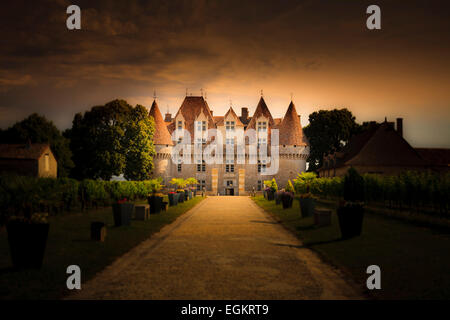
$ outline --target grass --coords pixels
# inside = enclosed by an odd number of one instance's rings
[[[253,199],[257,204],[270,213],[287,228],[303,241],[304,245],[319,253],[324,260],[342,269],[357,284],[364,288],[367,279],[366,268],[370,265],[378,265],[381,269],[381,290],[365,290],[369,297],[377,299],[450,299],[450,234],[446,231],[417,226],[406,222],[370,213],[365,214],[363,226],[363,234],[359,237],[343,241],[340,237],[340,232],[334,205],[318,202],[315,207],[327,207],[333,210],[331,226],[316,228],[313,224],[313,217],[301,218],[298,199],[295,200],[293,208],[284,210],[281,205],[275,205],[275,201],[268,201],[260,196]]]
[[[201,197],[196,197],[191,200],[169,208],[167,212],[151,215],[149,221],[132,221],[130,226],[114,227],[113,215],[111,207],[84,213],[72,214],[50,217],[50,231],[42,270],[33,270],[15,271],[11,269],[12,265],[9,253],[7,234],[4,229],[0,234],[0,299],[58,299],[70,292],[66,288],[66,282],[67,278],[66,269],[69,265],[79,265],[82,272],[82,284],[116,259],[152,235],[203,200]],[[91,221],[103,221],[108,225],[105,243],[90,241],[90,225]]]

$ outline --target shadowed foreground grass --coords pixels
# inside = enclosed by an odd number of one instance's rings
[[[252,198],[257,204],[270,213],[286,227],[291,230],[303,241],[304,245],[319,253],[328,262],[339,267],[355,281],[362,288],[366,288],[366,282],[367,278],[366,269],[369,265],[378,265],[381,269],[381,290],[365,291],[372,297],[378,299],[450,299],[450,233],[439,231],[376,215],[366,213],[363,226],[363,234],[359,237],[344,241],[340,240],[340,231],[334,206],[324,203],[316,203],[316,207],[327,207],[333,210],[331,226],[317,228],[313,226],[313,217],[301,218],[298,199],[295,199],[293,209],[283,210],[282,205],[276,205],[274,201],[268,201],[261,196]]]
[[[70,291],[66,289],[66,268],[70,265],[79,265],[82,272],[82,284],[116,259],[168,224],[200,202],[204,198],[196,197],[191,200],[170,208],[167,212],[151,215],[148,221],[131,220],[131,226],[115,227],[111,207],[85,213],[74,214],[50,217],[50,231],[42,270],[35,270],[17,271],[11,270],[12,263],[10,257],[6,229],[0,233],[0,299],[57,299],[62,297]],[[90,225],[91,221],[104,221],[107,225],[107,234],[105,243],[90,241]]]

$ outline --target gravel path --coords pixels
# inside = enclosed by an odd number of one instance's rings
[[[114,262],[90,281],[82,284],[82,289],[68,299],[350,299],[359,299],[358,293],[343,280],[343,276],[335,269],[322,262],[311,250],[304,248],[299,240],[277,223],[247,197],[209,197],[180,218]]]

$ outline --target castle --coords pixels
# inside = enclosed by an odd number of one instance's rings
[[[303,133],[299,116],[292,101],[283,118],[273,118],[262,96],[252,117],[249,117],[248,108],[243,108],[239,117],[231,106],[224,116],[214,116],[203,96],[186,96],[180,108],[174,117],[168,113],[163,118],[156,101],[153,101],[149,115],[153,117],[155,122],[154,144],[156,151],[152,176],[162,178],[166,186],[172,178],[183,178],[194,177],[200,182],[197,186],[198,190],[206,189],[207,193],[215,195],[245,195],[254,190],[260,192],[263,188],[263,181],[275,178],[280,189],[284,187],[289,179],[295,179],[298,173],[306,170],[306,161],[309,155],[309,144]],[[215,138],[210,138],[209,131],[219,132],[224,139],[224,148],[230,148],[236,152],[231,158],[224,153],[222,163],[211,163],[203,158],[196,158],[194,154],[188,154],[191,161],[187,163],[174,159],[172,155],[180,143],[187,145],[194,150],[200,146],[200,150],[204,150]],[[268,162],[262,157],[252,157],[251,149],[253,144],[259,155],[263,151],[272,156],[276,149],[277,170],[270,170],[275,161]],[[244,136],[245,154],[236,151],[238,144],[235,138],[240,134]],[[248,136],[251,132],[255,132],[256,140],[254,144]],[[278,139],[272,139],[274,132],[278,132]],[[181,137],[177,132],[185,132]],[[278,140],[278,144],[270,140]],[[274,143],[277,148],[272,150]]]

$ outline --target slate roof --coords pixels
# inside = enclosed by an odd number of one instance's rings
[[[155,121],[154,144],[157,145],[173,145],[172,138],[171,140],[171,135],[167,129],[167,125],[163,118],[159,108],[155,100],[154,100],[150,110],[149,115],[153,117]]]
[[[208,129],[216,128],[214,119],[212,115],[209,107],[206,101],[202,96],[186,96],[182,104],[177,113],[173,119],[176,119],[179,114],[181,113],[185,121],[185,129],[188,130],[192,137],[194,137],[194,124],[195,120],[200,114],[202,112],[205,114],[208,120]],[[172,132],[175,130],[175,121],[168,126],[169,131]]]
[[[231,106],[225,115],[226,116],[220,117],[216,123],[217,126],[223,126],[224,124],[224,119],[228,117],[230,114],[237,120],[236,122],[236,126],[244,126],[244,125],[240,120],[240,119],[234,111],[232,107]],[[215,116],[214,118],[216,118]]]
[[[436,166],[450,167],[450,149],[440,148],[415,148],[415,149],[419,154],[429,165]]]
[[[271,114],[263,98],[264,97],[261,97],[256,109],[247,127],[247,129],[252,129],[256,130],[256,123],[258,118],[262,116],[263,116],[269,119],[269,127],[273,127],[275,123]]]
[[[384,122],[385,123],[372,125],[365,131],[352,137],[346,146],[339,151],[325,157],[325,159],[336,159],[336,164],[329,167],[341,167],[346,165],[377,166],[388,166],[421,167],[427,164],[415,149],[411,147],[407,141],[396,131],[390,123]],[[324,165],[321,169],[326,169]]]
[[[290,145],[305,146],[308,144],[303,134],[303,133],[299,117],[296,110],[295,106],[291,100],[291,102],[287,111],[280,125],[278,126],[279,130],[279,145]]]
[[[45,152],[50,148],[48,144],[40,144],[36,143],[34,144],[0,144],[0,158],[5,159],[25,159],[38,160],[42,155]]]

